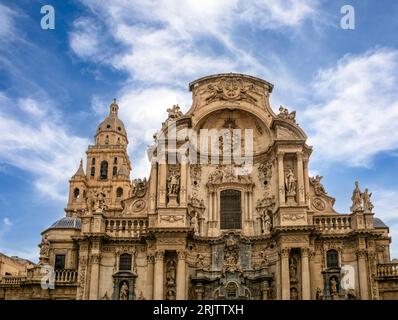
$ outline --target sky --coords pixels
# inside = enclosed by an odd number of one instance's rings
[[[227,0],[210,1],[204,0],[165,1],[105,0],[28,0],[8,1],[0,0],[0,252],[38,261],[40,233],[63,215],[67,200],[68,180],[73,175],[93,138],[97,126],[107,114],[109,105],[116,97],[120,108],[119,116],[125,124],[130,143],[128,151],[133,165],[132,178],[147,176],[149,172],[146,150],[167,115],[166,109],[178,103],[183,111],[189,110],[191,100],[188,83],[202,76],[219,73],[235,72],[249,74],[270,81],[275,86],[270,99],[274,112],[282,105],[297,112],[296,120],[308,135],[308,143],[314,149],[310,163],[310,174],[321,174],[328,194],[336,198],[335,210],[348,214],[355,180],[360,181],[360,188],[369,188],[375,206],[374,213],[389,226],[392,239],[391,258],[398,258],[398,97],[398,2],[393,0],[374,1],[278,0],[261,1]],[[343,29],[341,8],[349,3],[355,10],[355,29]],[[43,29],[41,8],[45,5],[53,6],[55,14],[55,29]]]

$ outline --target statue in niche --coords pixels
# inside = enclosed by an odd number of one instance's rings
[[[295,195],[296,193],[296,179],[293,172],[291,168],[289,168],[287,173],[285,179],[286,190],[288,195]]]
[[[49,255],[50,247],[50,242],[47,235],[44,235],[41,242],[39,246],[40,248],[40,257],[48,259]]]
[[[289,267],[290,281],[293,282],[297,282],[297,263],[295,258],[291,257],[290,256],[289,263]]]
[[[354,212],[362,210],[362,194],[359,187],[359,183],[357,180],[355,183],[355,188],[353,192],[353,194],[351,198],[352,202],[351,211]]]
[[[323,177],[323,176],[316,175],[316,177],[312,177],[310,178],[310,182],[314,188],[314,191],[317,196],[319,196],[327,194],[327,193],[324,187],[321,182],[320,182]]]
[[[298,293],[297,288],[293,287],[290,290],[290,300],[298,300]]]
[[[122,285],[120,289],[119,298],[121,300],[128,300],[129,289],[126,281],[123,281]]]
[[[144,296],[143,297],[143,293],[141,290],[140,293],[137,299],[138,300],[146,300]]]
[[[193,228],[195,236],[196,235],[200,234],[199,233],[199,224],[197,216],[197,214],[195,211],[190,220],[191,227]]]
[[[262,229],[264,233],[269,233],[271,229],[272,225],[272,222],[270,214],[265,210],[264,211],[262,217]]]
[[[323,300],[323,294],[321,289],[319,288],[317,288],[316,293],[316,300]]]
[[[178,195],[180,184],[179,180],[180,176],[179,175],[175,173],[171,173],[168,179],[168,195]]]
[[[168,290],[167,291],[166,296],[166,300],[176,300],[176,295],[174,290],[170,289]]]
[[[168,266],[166,276],[166,282],[168,287],[175,286],[176,282],[176,264],[174,260],[170,260],[168,264]]]
[[[363,201],[363,208],[365,212],[372,212],[372,211],[374,207],[372,203],[370,197],[371,199],[372,193],[369,193],[368,189],[366,188],[364,192],[365,193],[362,193],[361,197]]]
[[[336,295],[337,293],[337,282],[335,278],[336,277],[332,277],[330,280],[330,295]]]

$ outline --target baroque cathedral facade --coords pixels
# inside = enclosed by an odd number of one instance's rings
[[[40,263],[18,279],[10,279],[8,285],[1,281],[0,289],[7,299],[110,299],[123,300],[144,299],[169,300],[196,299],[250,299],[254,300],[293,299],[398,299],[398,264],[390,261],[390,245],[389,228],[379,219],[374,217],[371,193],[356,182],[351,197],[353,203],[350,213],[337,213],[333,207],[335,201],[322,186],[321,176],[309,177],[309,161],[313,150],[306,142],[306,134],[296,122],[295,114],[281,106],[276,114],[268,101],[274,85],[261,79],[247,75],[230,73],[203,77],[189,84],[192,95],[192,107],[184,114],[177,105],[167,110],[168,117],[154,137],[154,143],[149,149],[151,164],[149,178],[130,180],[132,165],[127,154],[128,136],[122,121],[118,116],[119,105],[114,101],[110,106],[109,114],[97,129],[93,145],[88,146],[85,169],[82,161],[77,171],[71,178],[66,215],[44,231],[40,249]],[[48,289],[41,288],[44,265],[54,268],[55,287]],[[202,131],[214,134],[203,139]],[[237,152],[229,152],[231,145]]]

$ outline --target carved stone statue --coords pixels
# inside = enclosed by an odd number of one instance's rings
[[[295,123],[296,110],[289,113],[288,109],[285,108],[281,105],[279,109],[279,114],[277,116],[278,118],[294,122]]]
[[[359,187],[359,183],[357,180],[355,183],[355,188],[353,192],[353,194],[351,198],[352,202],[351,211],[354,212],[361,210],[362,210],[362,194]]]
[[[176,298],[176,294],[174,290],[170,289],[168,290],[167,291],[166,296],[166,300],[175,300]]]
[[[200,253],[198,253],[196,259],[196,266],[199,268],[203,268],[204,266],[204,259],[205,257]]]
[[[127,284],[128,283],[124,281],[120,289],[119,298],[121,300],[128,300],[129,289]]]
[[[364,192],[361,196],[363,200],[363,208],[365,212],[372,212],[372,211],[374,207],[372,203],[370,198],[371,198],[372,193],[369,193],[368,189],[366,188]]]
[[[105,197],[106,197],[104,192],[102,191],[96,195],[96,196],[94,208],[95,211],[103,211],[105,208]]]
[[[166,275],[166,282],[168,287],[173,286],[175,286],[176,282],[176,265],[174,260],[170,260],[168,264]]]
[[[272,223],[272,221],[270,215],[267,211],[264,211],[262,218],[262,228],[264,233],[269,233],[271,229]]]
[[[317,196],[319,196],[327,194],[326,189],[325,191],[324,187],[321,182],[320,182],[323,177],[323,176],[316,175],[316,177],[312,177],[310,178],[310,182],[314,188],[314,191]]]
[[[288,169],[288,171],[286,174],[285,180],[286,190],[288,195],[295,195],[296,193],[296,179],[292,170],[293,169]]]
[[[337,293],[337,282],[335,278],[333,276],[330,280],[330,295],[336,295]]]
[[[195,236],[196,235],[200,234],[199,233],[199,225],[197,215],[195,212],[194,215],[191,217],[190,222],[192,228],[193,228]]]
[[[297,282],[297,263],[295,258],[291,257],[289,260],[289,269],[290,281],[293,282]]]
[[[180,110],[180,107],[177,105],[173,105],[173,107],[167,109],[168,115],[168,119],[166,120],[175,120],[183,116],[183,114]]]
[[[49,236],[45,235],[42,239],[42,240],[39,246],[40,248],[40,258],[48,259],[49,255],[50,247],[50,241],[46,238]]]
[[[180,182],[179,180],[180,176],[177,174],[175,173],[171,173],[168,179],[168,195],[178,195],[179,190],[180,186]]]
[[[323,298],[323,293],[321,289],[319,288],[317,288],[316,293],[316,300],[323,300],[324,296]]]
[[[132,185],[133,186],[132,191],[132,196],[141,198],[141,197],[145,196],[147,189],[147,180],[145,177],[142,181],[142,179],[134,179]]]

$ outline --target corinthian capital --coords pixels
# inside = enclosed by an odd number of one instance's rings
[[[156,260],[161,261],[163,261],[164,260],[165,252],[164,250],[157,250],[155,254],[156,258]]]

